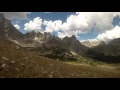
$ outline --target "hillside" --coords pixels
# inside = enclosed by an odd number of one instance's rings
[[[94,47],[87,50],[86,53],[87,56],[95,59],[98,60],[105,62],[114,63],[120,63],[120,39],[115,39],[109,42],[109,43],[105,45],[99,46]]]
[[[11,77],[19,78],[23,77],[24,78],[35,78],[33,77],[42,78],[69,78],[67,77],[73,78],[71,77],[78,78],[83,78],[83,77],[87,78],[92,77],[90,78],[97,77],[120,77],[120,72],[118,72],[107,70],[102,69],[98,68],[95,68],[91,66],[78,65],[74,65],[63,63],[65,62],[58,61],[43,57],[36,55],[29,51],[25,51],[24,48],[21,47],[9,41],[5,40],[0,40],[1,44],[0,45],[0,77],[3,78],[13,78]]]
[[[112,45],[120,45],[120,38],[115,39],[112,40],[107,44]]]

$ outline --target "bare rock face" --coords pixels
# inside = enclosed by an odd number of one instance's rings
[[[23,36],[21,32],[18,31],[20,30],[18,30],[12,25],[11,21],[5,18],[4,19],[4,14],[2,13],[0,13],[0,35],[3,39],[4,38],[10,39],[8,38],[15,39],[22,38],[22,36]]]
[[[45,40],[51,37],[50,33],[46,32],[44,32],[44,38]]]
[[[75,35],[72,35],[72,37],[67,37],[63,38],[64,46],[70,50],[70,51],[74,51],[75,52],[80,53],[86,50],[88,48],[84,46],[76,39]]]
[[[5,19],[5,25],[4,29],[6,32],[4,33],[6,33],[8,38],[15,39],[19,39],[23,37],[23,34],[13,26],[9,20]]]
[[[38,38],[43,38],[44,36],[42,33],[38,32],[36,34],[37,39]]]
[[[60,46],[64,43],[62,41],[57,39],[53,37],[51,37],[47,39],[45,43],[46,46],[49,47],[55,47]]]
[[[24,38],[29,39],[34,39],[36,35],[36,32],[32,30],[32,31],[29,32],[24,35]]]
[[[4,18],[5,20],[4,15],[3,13],[0,13],[0,34],[1,38],[3,38],[5,33],[4,30]]]
[[[3,22],[4,16],[4,14],[2,13],[0,13],[0,22]]]

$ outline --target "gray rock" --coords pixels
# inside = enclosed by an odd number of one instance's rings
[[[50,66],[53,66],[53,64],[50,64]]]
[[[9,59],[3,56],[4,57],[0,57],[4,60],[7,60],[8,62]]]
[[[59,61],[59,59],[55,59],[58,61]]]
[[[49,78],[53,78],[53,75],[51,74],[47,76],[49,76]]]
[[[21,67],[26,66],[23,62],[21,65]]]
[[[15,47],[18,49],[20,49],[20,47],[18,46]]]
[[[17,68],[14,69],[18,72],[21,71]]]
[[[0,76],[0,78],[5,78],[5,76]]]
[[[13,64],[16,63],[14,60],[10,62]]]
[[[3,70],[4,68],[4,71],[8,71],[9,65],[5,63],[3,64],[2,65]]]
[[[28,59],[28,57],[23,58],[26,59]]]

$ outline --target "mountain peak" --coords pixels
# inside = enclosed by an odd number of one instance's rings
[[[30,31],[26,33],[32,34],[36,34],[37,33],[33,30]]]
[[[2,13],[0,13],[0,17],[4,17],[4,14]]]
[[[44,32],[44,37],[47,38],[51,37],[51,34],[48,32]]]
[[[5,18],[3,13],[0,13],[0,37],[3,39],[9,39],[7,38],[12,39],[18,39],[18,37],[22,37],[23,36],[21,32],[16,29],[12,24],[11,21]]]
[[[4,14],[2,13],[0,13],[0,21],[1,23],[4,18]]]
[[[74,35],[72,35],[71,38],[75,38],[76,40],[76,36]]]

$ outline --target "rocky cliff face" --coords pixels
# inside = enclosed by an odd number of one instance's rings
[[[10,39],[18,39],[23,37],[23,34],[20,32],[18,32],[20,31],[16,29],[11,23],[11,21],[3,17],[5,16],[1,13],[0,16],[0,34],[1,38],[5,38],[3,39],[7,38]]]
[[[87,47],[83,46],[76,38],[75,35],[72,35],[72,37],[66,37],[63,39],[64,45],[65,47],[71,51],[75,51],[76,53],[80,53],[80,54],[86,50],[87,50]]]
[[[0,14],[0,38],[3,38],[5,33],[4,28],[4,15],[2,14]]]
[[[34,39],[36,35],[36,32],[34,31],[29,31],[31,32],[26,32],[28,33],[24,34],[24,38],[27,39]]]

